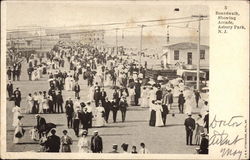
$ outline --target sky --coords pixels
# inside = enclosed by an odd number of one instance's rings
[[[124,3],[120,2],[104,3],[76,2],[56,2],[7,2],[7,21],[6,23],[7,29],[15,29],[19,26],[31,26],[56,27],[71,26],[84,25],[108,23],[119,22],[130,22],[144,20],[165,19],[172,18],[187,17],[198,14],[209,15],[209,9],[207,6],[167,5],[158,4],[155,2],[150,4],[138,2],[132,2],[132,1]],[[159,23],[164,25],[153,27],[147,27],[143,29],[143,33],[147,36],[162,35],[166,35],[167,30],[166,23],[175,22],[179,21],[166,21]],[[191,29],[171,27],[169,28],[170,34],[177,36],[191,36],[197,33],[195,29]],[[201,36],[208,37],[209,27],[209,21],[207,20],[201,22]],[[140,27],[135,29],[127,29],[120,31],[127,35],[140,35]],[[85,29],[109,29],[119,27],[118,26],[100,27],[96,28],[90,27]],[[138,26],[138,24],[134,25],[134,24],[129,23],[120,27],[131,27]],[[189,27],[197,27],[198,22],[193,22],[188,24]],[[187,23],[182,24],[171,24],[169,25],[185,27]],[[115,35],[115,31],[109,31],[105,34]],[[175,8],[179,8],[178,12],[174,11]],[[150,25],[158,23],[151,23]]]

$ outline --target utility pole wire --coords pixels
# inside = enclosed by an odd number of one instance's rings
[[[90,27],[105,26],[120,25],[124,25],[129,23],[133,24],[142,23],[148,23],[155,22],[168,21],[177,20],[188,19],[192,19],[192,17],[190,16],[187,17],[173,18],[159,19],[151,20],[147,20],[136,21],[128,22],[122,22],[106,23],[99,24],[87,25],[82,25],[72,26],[56,27],[43,27],[43,29],[51,29],[56,28],[54,29],[63,28],[73,28],[86,27]],[[9,31],[17,31],[17,29],[13,29],[11,30],[6,30]],[[39,27],[32,27],[37,29]]]
[[[59,36],[57,35],[64,34],[76,34],[89,33],[93,33],[105,31],[123,30],[128,29],[132,29],[139,28],[137,25],[136,27],[132,27],[116,28],[109,29],[99,30],[90,31],[74,32],[69,32],[53,34],[49,35],[45,35],[41,36],[42,37]],[[149,27],[161,26],[165,26],[171,24],[175,24],[186,23],[200,21],[196,19],[196,20],[183,21],[179,22],[175,22],[163,24],[161,24],[147,25],[146,28]],[[41,37],[39,36],[27,36],[29,37],[16,38],[12,38],[12,40],[19,39],[34,38],[39,38]],[[10,38],[7,38],[7,40],[10,40]],[[209,20],[207,19],[202,19],[205,20]]]

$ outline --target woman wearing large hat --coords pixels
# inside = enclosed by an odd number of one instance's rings
[[[82,153],[89,153],[90,151],[90,145],[91,145],[89,140],[87,136],[88,134],[87,130],[83,130],[81,133],[81,137],[82,136],[79,140],[78,142],[79,152]]]

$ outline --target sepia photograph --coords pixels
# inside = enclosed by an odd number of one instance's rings
[[[209,76],[209,7],[200,5],[136,5],[130,4],[120,5],[118,9],[117,5],[100,5],[80,3],[38,2],[16,2],[7,4],[6,15],[6,97],[7,101],[6,106],[6,131],[7,152],[69,152],[92,153],[174,154],[208,154]]]
[[[142,1],[60,1],[54,0],[34,1],[14,0],[1,2],[1,108],[0,112],[1,128],[1,159],[83,159],[227,159],[249,159],[249,2],[219,1]]]

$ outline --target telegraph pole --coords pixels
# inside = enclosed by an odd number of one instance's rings
[[[207,17],[208,16],[200,15],[194,15],[191,17],[198,18],[198,28],[197,33],[198,31],[198,36],[197,51],[197,79],[196,84],[197,86],[196,88],[199,92],[200,88],[200,39],[201,33],[200,35],[201,29],[201,23],[200,23],[202,19]]]
[[[117,36],[118,28],[116,28],[116,53],[118,56],[118,37]]]
[[[142,46],[143,32],[143,27],[147,26],[145,25],[141,25],[141,29],[140,42],[140,65],[141,63],[142,50]]]
[[[42,34],[41,25],[40,27],[40,31],[39,35],[40,41],[40,50],[42,50],[42,41],[41,32]]]

